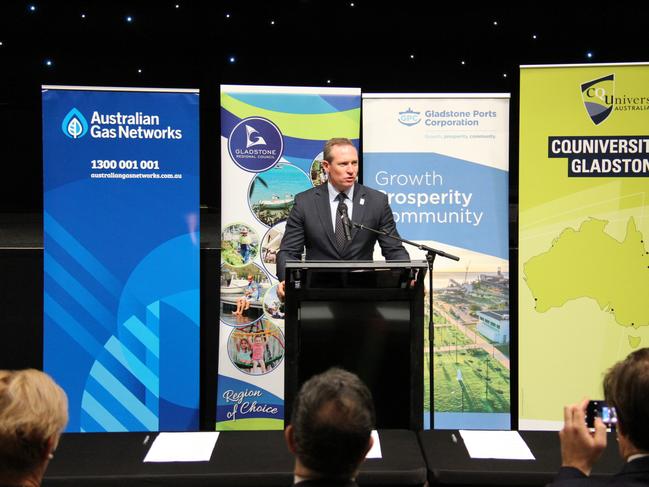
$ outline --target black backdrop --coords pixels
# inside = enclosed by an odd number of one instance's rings
[[[216,212],[220,202],[219,165],[219,84],[253,84],[360,87],[368,92],[512,92],[511,202],[517,203],[517,120],[518,65],[525,64],[624,62],[649,60],[649,46],[645,36],[649,5],[620,1],[609,7],[552,2],[512,4],[420,1],[378,2],[371,0],[252,0],[246,1],[152,0],[108,1],[74,0],[6,0],[0,3],[0,102],[0,212],[42,210],[40,85],[47,84],[200,88],[201,94],[201,203]]]
[[[366,92],[512,92],[510,124],[510,273],[517,275],[518,127],[518,66],[522,64],[604,63],[649,61],[649,46],[645,38],[649,5],[620,1],[605,9],[581,3],[573,7],[564,3],[542,2],[517,6],[457,2],[446,7],[434,1],[302,0],[262,1],[134,0],[128,1],[52,0],[35,1],[7,0],[0,2],[0,290],[0,368],[40,367],[42,360],[42,195],[41,84],[200,88],[200,105],[202,305],[202,368],[204,425],[212,424],[217,333],[208,325],[214,322],[217,311],[220,180],[219,84],[252,84],[359,87]],[[512,317],[511,361],[517,363],[517,288],[512,279],[511,313]],[[512,416],[516,417],[516,366],[512,370]]]

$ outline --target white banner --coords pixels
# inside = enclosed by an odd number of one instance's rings
[[[433,277],[434,329],[434,411],[433,426],[437,428],[510,429],[509,297],[508,173],[509,121],[509,94],[363,94],[363,183],[387,194],[400,235],[459,256],[460,262],[437,258]],[[425,427],[430,428],[429,379],[429,347],[425,345]],[[426,258],[422,250],[408,248],[412,259]],[[426,337],[428,337],[428,305],[426,305]]]

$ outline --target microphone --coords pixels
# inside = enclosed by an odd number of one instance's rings
[[[347,210],[347,206],[344,202],[338,205],[338,211],[340,215],[342,221],[344,234],[346,241],[352,241],[351,232],[351,224],[348,215]]]

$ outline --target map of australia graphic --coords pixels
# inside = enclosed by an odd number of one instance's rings
[[[625,238],[620,242],[605,231],[609,221],[591,218],[582,222],[578,230],[567,228],[555,239],[547,251],[531,258],[524,265],[524,278],[534,297],[536,311],[540,313],[563,306],[569,301],[581,298],[592,298],[602,311],[613,315],[615,321],[621,326],[635,329],[649,324],[649,252],[642,233],[638,229],[632,216],[627,222]],[[634,348],[639,346],[641,337],[629,336],[629,345]]]

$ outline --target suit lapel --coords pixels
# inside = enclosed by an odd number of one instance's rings
[[[352,221],[361,224],[364,222],[364,217],[366,206],[366,192],[364,187],[357,183],[354,188]],[[352,244],[355,237],[360,230],[359,228],[353,227],[352,230],[352,241],[347,244],[346,247]]]
[[[316,204],[318,216],[322,226],[325,230],[325,233],[333,248],[337,250],[334,234],[334,231],[331,219],[331,209],[327,184],[325,183],[317,188],[316,195]]]

